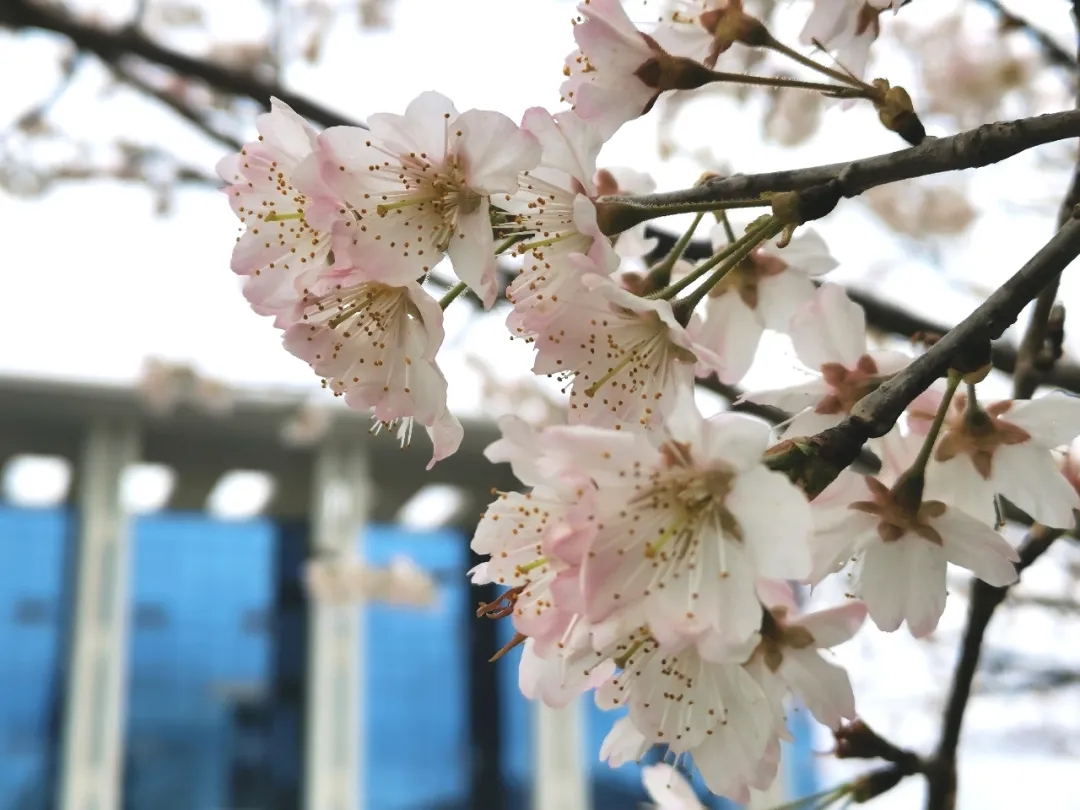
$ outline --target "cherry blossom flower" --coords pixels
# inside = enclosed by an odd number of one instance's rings
[[[537,354],[533,370],[538,374],[557,374],[570,379],[570,422],[647,431],[659,427],[676,402],[679,391],[691,388],[695,365],[700,361],[717,364],[711,352],[694,342],[676,319],[669,301],[642,299],[619,286],[583,254],[571,254],[559,272],[578,274],[583,291],[557,310],[534,340]]]
[[[759,248],[745,261],[731,270],[709,293],[706,300],[704,323],[691,330],[694,340],[714,351],[718,359],[716,363],[703,362],[698,368],[698,375],[703,376],[715,371],[723,382],[735,385],[745,376],[753,362],[761,336],[766,328],[786,332],[797,308],[814,294],[813,278],[824,274],[838,266],[821,237],[811,229],[801,229],[783,250],[768,242]],[[724,231],[718,227],[712,233],[714,249],[719,249],[727,243]]]
[[[818,721],[832,729],[839,728],[843,719],[855,719],[854,697],[849,678],[843,668],[823,657],[821,651],[846,642],[859,630],[866,616],[866,606],[856,600],[842,606],[799,616],[789,616],[789,607],[768,604],[764,612],[760,643],[746,666],[772,701],[779,720],[783,723],[782,700],[789,689],[798,696]]]
[[[649,86],[637,75],[641,68],[662,52],[652,40],[636,28],[627,15],[620,0],[586,0],[577,7],[580,17],[574,28],[574,36],[579,48],[567,57],[564,69],[566,80],[561,87],[562,99],[570,104],[578,115],[596,126],[606,141],[625,123],[646,113],[651,108],[660,92]]]
[[[564,302],[571,300],[582,291],[577,273],[561,271],[566,256],[572,253],[587,254],[602,272],[611,273],[618,267],[619,259],[612,249],[611,242],[598,228],[593,198],[598,195],[594,181],[596,157],[602,142],[596,129],[568,110],[553,116],[541,108],[532,108],[525,113],[521,127],[536,137],[543,149],[540,166],[520,176],[517,194],[497,204],[515,216],[505,233],[529,234],[514,250],[525,258],[521,273],[508,288],[506,294],[514,306],[507,323],[512,334],[521,337],[533,336],[543,329]]]
[[[308,363],[335,395],[343,396],[350,407],[360,410],[371,410],[378,423],[397,428],[402,445],[409,443],[414,421],[424,426],[435,445],[431,465],[456,451],[464,434],[461,425],[446,407],[447,383],[434,358],[443,338],[442,309],[417,283],[402,279],[400,273],[381,276],[357,271],[354,277],[324,295],[307,295],[299,305],[303,313],[284,333],[285,348]]]
[[[733,649],[750,641],[761,625],[761,609],[756,590],[756,578],[801,579],[811,572],[811,554],[808,542],[813,526],[806,498],[784,475],[768,470],[760,461],[771,435],[766,423],[739,414],[720,414],[706,421],[688,406],[673,421],[671,438],[657,449],[629,433],[574,426],[544,430],[545,454],[562,457],[565,467],[594,482],[596,489],[590,514],[596,530],[581,561],[581,586],[585,617],[595,623],[640,608],[653,637],[668,647],[695,640],[708,658],[727,660]]]
[[[899,0],[814,0],[814,7],[800,35],[800,41],[806,44],[818,43],[833,53],[839,63],[848,71],[857,77],[863,77],[869,60],[869,49],[880,33],[879,15],[885,9],[891,6],[895,9],[899,7]]]
[[[320,135],[318,150],[323,178],[351,207],[354,220],[335,243],[335,250],[359,267],[374,263],[406,266],[415,278],[429,272],[448,251],[456,273],[490,308],[496,295],[494,243],[489,212],[491,194],[515,192],[519,174],[534,167],[540,158],[540,144],[503,114],[473,109],[459,114],[450,100],[436,92],[425,92],[409,104],[404,115],[376,114],[368,119],[370,131],[349,127],[333,127]]]
[[[803,364],[819,372],[821,378],[785,388],[748,394],[743,399],[761,404],[767,404],[796,414],[786,431],[787,435],[810,436],[837,424],[851,411],[856,402],[910,363],[909,355],[894,351],[867,351],[864,309],[848,298],[842,287],[832,284],[823,284],[811,299],[800,306],[791,320],[789,330],[797,356]]]
[[[900,477],[914,456],[920,437],[890,436],[881,476],[860,476],[845,471],[812,503],[815,523],[815,573],[836,571],[853,559],[851,593],[864,601],[874,623],[883,631],[894,632],[905,620],[912,635],[921,638],[934,630],[944,610],[946,597],[946,569],[949,562],[967,569],[992,586],[1007,586],[1017,579],[1015,550],[993,529],[955,506],[924,498],[914,501]],[[892,490],[883,481],[893,481]]]
[[[596,690],[596,703],[602,710],[627,705],[631,724],[649,741],[666,744],[674,755],[689,754],[710,790],[741,803],[749,799],[749,788],[767,789],[775,779],[780,755],[773,710],[766,695],[750,673],[740,664],[711,662],[701,658],[694,646],[672,651],[647,638],[635,641],[617,660],[621,670]],[[604,746],[625,757],[637,738],[624,727],[614,727]]]
[[[1034,400],[1024,401],[1005,400],[970,409],[969,397],[961,393],[954,397],[927,471],[928,484],[939,498],[960,508],[990,525],[997,523],[993,497],[999,493],[1043,525],[1068,530],[1077,522],[1074,510],[1080,509],[1080,497],[1062,473],[1051,450],[1068,443],[1080,435],[1080,398],[1056,392]],[[940,402],[941,390],[931,389],[908,409],[908,419],[914,431],[924,435]]]
[[[341,218],[341,202],[319,175],[315,155],[317,132],[285,103],[275,98],[271,100],[271,111],[256,117],[259,140],[245,144],[240,153],[227,156],[217,164],[217,173],[229,184],[223,189],[240,221],[246,225],[232,253],[231,270],[246,277],[243,293],[259,314],[278,314],[293,307],[302,296],[305,287],[331,266],[331,230]]]
[[[643,785],[658,810],[705,810],[705,806],[701,803],[688,780],[673,767],[665,762],[641,767]]]

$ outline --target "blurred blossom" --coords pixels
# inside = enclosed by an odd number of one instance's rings
[[[280,439],[286,446],[295,447],[308,447],[316,444],[322,440],[326,435],[333,422],[333,414],[328,406],[309,402],[303,405],[281,426]]]
[[[930,236],[949,236],[961,233],[972,223],[977,213],[963,190],[953,185],[915,181],[908,181],[879,187],[869,190],[862,197],[874,212],[891,228],[897,233],[914,238],[924,238]]]
[[[785,87],[769,95],[769,105],[764,121],[765,136],[785,147],[797,146],[803,143],[815,133],[820,125],[824,98],[820,94]]]
[[[406,556],[396,556],[386,568],[375,567],[351,557],[329,557],[312,559],[307,563],[304,573],[304,583],[310,597],[319,602],[339,606],[369,602],[375,602],[414,607],[428,606],[435,601],[436,585],[433,579]]]
[[[163,415],[170,414],[180,406],[185,405],[212,414],[225,414],[231,411],[234,405],[234,394],[228,386],[220,382],[202,377],[190,365],[165,361],[158,358],[148,358],[136,388],[144,404],[153,411]]]

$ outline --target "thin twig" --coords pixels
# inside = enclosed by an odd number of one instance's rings
[[[1038,296],[1026,330],[1020,345],[1014,381],[1014,399],[1027,399],[1031,397],[1042,380],[1046,369],[1040,368],[1040,359],[1047,341],[1048,326],[1056,299],[1061,275],[1052,279]],[[1069,218],[1073,209],[1080,201],[1080,159],[1074,168],[1069,187],[1059,210],[1057,226],[1061,227]],[[1078,32],[1078,58],[1080,58],[1080,0],[1072,0],[1072,13],[1075,26]],[[1076,106],[1080,110],[1080,84],[1078,84]],[[1051,354],[1050,362],[1055,360]]]
[[[140,92],[153,98],[190,123],[211,139],[235,152],[241,151],[243,143],[238,139],[213,127],[206,118],[173,94],[159,88],[138,76],[135,72],[120,64],[114,63],[109,67],[117,79],[129,85]]]
[[[1049,63],[1075,71],[1077,70],[1077,58],[1045,32],[1025,19],[1008,10],[999,0],[979,0],[985,5],[997,12],[1001,19],[1002,27],[1008,30],[1022,31],[1038,45]]]
[[[936,754],[927,765],[926,773],[928,784],[926,810],[947,810],[955,806],[956,774],[956,755],[964,713],[970,696],[973,679],[978,665],[984,635],[993,613],[1006,596],[1010,587],[993,587],[977,579],[974,583],[960,657],[954,675],[944,715],[941,739]],[[1018,549],[1019,561],[1015,564],[1018,574],[1032,564],[1065,531],[1046,527],[1036,524]]]
[[[1037,146],[1080,136],[1080,111],[1071,110],[1007,122],[990,123],[949,137],[928,138],[918,146],[858,160],[806,168],[749,175],[738,174],[719,178],[679,191],[630,197],[601,197],[600,201],[615,201],[642,206],[660,207],[672,204],[721,202],[775,192],[800,191],[834,182],[843,197],[852,198],[874,187],[912,178],[991,165]]]
[[[955,365],[977,364],[988,358],[990,341],[999,337],[1049,280],[1080,254],[1080,221],[1075,214],[1038,253],[966,318],[902,371],[858,402],[850,415],[839,425],[813,436],[817,457],[837,471],[852,464],[869,438],[885,436],[911,401]]]
[[[232,70],[205,60],[188,56],[159,45],[132,27],[111,30],[84,23],[74,16],[52,7],[23,0],[3,0],[0,4],[0,25],[15,29],[32,28],[55,32],[68,38],[80,50],[94,54],[109,63],[125,56],[135,56],[169,69],[180,75],[199,79],[219,92],[251,98],[269,110],[270,97],[279,98],[302,116],[317,124],[327,127],[341,125],[364,126],[364,124],[273,83],[264,81],[247,72]]]

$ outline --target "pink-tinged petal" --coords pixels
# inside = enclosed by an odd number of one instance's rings
[[[865,316],[863,308],[849,299],[843,288],[834,284],[823,284],[811,299],[800,306],[791,319],[789,331],[799,359],[810,368],[816,370],[830,363],[838,363],[848,369],[854,369],[860,358],[866,351]]]
[[[830,390],[829,386],[821,379],[815,379],[808,382],[778,389],[751,392],[743,395],[739,400],[752,402],[758,404],[769,405],[791,413],[797,413],[818,403]]]
[[[816,719],[830,729],[838,729],[844,719],[852,719],[856,716],[854,695],[848,675],[842,667],[827,660],[814,650],[785,650],[784,656],[779,673],[792,687]]]
[[[448,409],[443,411],[433,424],[425,427],[433,445],[433,456],[426,469],[430,470],[438,462],[450,456],[458,450],[463,439],[463,427],[458,419]]]
[[[723,367],[715,370],[722,381],[729,384],[736,384],[742,380],[752,365],[763,331],[763,325],[755,310],[748,308],[736,292],[728,292],[717,297],[708,299],[704,324],[695,336],[695,340],[712,349],[722,360]]]
[[[689,781],[670,765],[665,762],[642,767],[642,779],[645,789],[656,806],[656,810],[704,810],[704,806],[697,797]]]
[[[489,195],[499,192],[513,193],[518,187],[518,175],[535,167],[540,159],[542,150],[539,142],[535,136],[521,129],[510,119],[501,113],[476,110],[469,110],[462,114],[453,125],[465,133],[455,142],[455,153],[463,159],[466,183],[472,190],[483,195]]]
[[[395,151],[414,152],[432,163],[441,163],[446,155],[446,148],[450,140],[449,133],[451,124],[459,115],[451,100],[435,91],[426,91],[417,96],[407,107],[404,115],[377,113],[367,118],[371,140],[384,141],[393,146]]]
[[[810,632],[814,639],[814,648],[832,648],[849,640],[856,634],[863,624],[867,615],[867,609],[864,603],[853,600],[841,606],[811,613],[800,617],[788,624],[802,627]]]
[[[830,253],[824,239],[813,228],[801,228],[786,248],[779,248],[769,241],[761,249],[764,254],[775,256],[781,259],[790,267],[810,277],[819,277],[838,267],[838,262]]]
[[[543,659],[537,654],[534,639],[529,639],[524,643],[519,670],[519,688],[523,695],[530,699],[540,699],[549,707],[558,708],[566,707],[586,691],[596,688],[614,672],[614,663],[609,660],[596,664],[596,656],[592,654],[565,657],[553,654]]]
[[[909,535],[909,539],[917,543],[908,552],[909,567],[906,618],[909,632],[916,638],[921,638],[935,630],[943,613],[947,595],[946,582],[947,566],[944,553],[941,548],[921,539],[916,540]]]
[[[784,475],[759,466],[738,475],[726,500],[727,507],[735,518],[742,531],[744,541],[753,558],[755,569],[760,577],[776,579],[803,579],[811,573],[812,567],[809,539],[813,530],[813,522],[810,507],[803,492]]]
[[[821,582],[826,576],[838,572],[858,554],[871,538],[871,533],[876,532],[877,520],[873,516],[858,512],[849,512],[845,519],[828,528],[819,529],[812,538],[811,547],[813,565],[808,581],[814,584]]]
[[[484,203],[471,212],[458,214],[457,231],[450,241],[449,254],[455,272],[478,296],[487,310],[494,304],[498,290],[494,252],[494,243],[486,199]]]
[[[1003,415],[1003,419],[1022,428],[1044,447],[1053,448],[1069,443],[1080,435],[1080,397],[1074,396],[1060,392],[1052,392],[1042,397],[1028,401],[1018,401]]]
[[[317,150],[322,178],[331,189],[345,200],[359,207],[374,207],[366,195],[371,193],[374,181],[369,166],[381,164],[387,157],[376,145],[371,133],[356,127],[340,126],[327,129],[319,135]]]
[[[761,279],[758,284],[758,313],[765,327],[781,332],[788,332],[793,315],[803,303],[811,299],[815,291],[815,287],[807,275],[790,267],[778,274]]]
[[[764,579],[759,579],[757,583],[757,591],[759,600],[769,609],[783,607],[792,614],[797,613],[799,605],[793,588],[788,582],[780,580]]]
[[[596,172],[596,160],[603,142],[597,129],[571,111],[563,111],[553,116],[546,110],[540,107],[532,107],[523,115],[522,128],[535,136],[542,146],[541,165],[564,172],[582,185],[588,198],[596,196],[596,187],[594,179]]]
[[[280,150],[298,161],[312,152],[316,145],[317,134],[313,127],[304,119],[293,111],[288,105],[276,98],[271,98],[271,112],[259,115],[256,119],[256,126],[267,145]]]
[[[928,500],[940,500],[965,512],[988,526],[992,526],[996,520],[996,513],[994,503],[995,489],[993,483],[982,477],[975,468],[969,455],[961,454],[942,462],[933,462],[928,465],[924,497]]]
[[[610,767],[616,768],[628,763],[639,761],[653,746],[652,741],[647,739],[633,724],[629,717],[624,716],[618,719],[603,740],[600,750],[600,760],[608,763]]]

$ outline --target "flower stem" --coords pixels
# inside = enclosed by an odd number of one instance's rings
[[[495,255],[499,255],[515,245],[517,243],[525,239],[529,235],[525,233],[517,233],[503,240],[496,246],[494,251]]]
[[[852,87],[849,79],[845,78],[845,84],[841,85],[833,84],[810,82],[779,77],[771,77],[755,76],[715,71],[710,71],[711,81],[783,88],[792,88],[818,91],[834,97],[849,98],[868,98],[869,91],[862,87]]]
[[[954,394],[961,379],[961,374],[950,370],[948,378],[946,391],[935,415],[935,417],[918,455],[906,474],[919,475],[923,474],[935,443],[948,412]]]
[[[658,274],[666,274],[670,278],[670,273],[687,248],[706,212],[698,212],[690,226],[675,244],[666,257],[649,270]]]
[[[468,285],[463,282],[458,282],[440,299],[439,303],[440,307],[444,310],[461,294],[468,289]]]
[[[742,260],[768,236],[762,235],[775,225],[777,234],[781,227],[772,216],[758,224],[752,225],[744,235],[719,251],[680,280],[659,291],[648,296],[651,299],[670,299],[685,289],[719,264],[724,273]]]
[[[716,217],[723,226],[726,235],[729,243],[736,241],[736,237],[726,211],[722,209],[714,213]]]
[[[830,78],[850,86],[865,90],[871,89],[869,85],[848,73],[826,66],[809,57],[804,55],[784,44],[770,35],[766,47],[778,52],[807,67]]]

